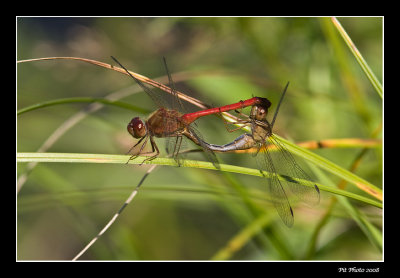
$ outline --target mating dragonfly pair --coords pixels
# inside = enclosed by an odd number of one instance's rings
[[[294,214],[283,185],[288,188],[302,201],[310,205],[315,205],[319,203],[320,195],[318,186],[311,181],[309,177],[296,162],[290,152],[277,140],[272,131],[280,105],[285,94],[289,83],[287,84],[276,109],[274,116],[270,123],[267,119],[268,110],[272,104],[267,98],[256,97],[225,106],[203,110],[192,113],[184,113],[182,104],[174,88],[173,82],[164,57],[164,64],[169,80],[171,91],[176,100],[175,105],[166,105],[159,96],[131,74],[128,70],[113,57],[111,58],[122,67],[130,77],[134,79],[141,88],[149,95],[159,108],[149,116],[147,120],[143,121],[138,117],[132,118],[127,127],[128,132],[135,138],[139,140],[129,151],[141,144],[139,152],[131,156],[130,160],[144,154],[153,154],[146,158],[143,162],[151,160],[158,156],[160,152],[153,137],[167,138],[167,151],[181,164],[180,152],[183,138],[187,138],[202,148],[204,152],[215,167],[220,168],[214,152],[231,152],[256,148],[255,154],[261,173],[265,171],[270,174],[266,178],[273,203],[280,217],[287,226],[291,227],[294,222]],[[250,116],[234,123],[241,124],[239,128],[250,126],[252,132],[241,135],[232,142],[224,145],[209,144],[203,140],[200,134],[191,124],[200,117],[245,108],[251,106]],[[273,164],[272,153],[272,145],[276,148],[275,152],[279,160],[278,164]],[[278,168],[284,168],[289,177],[283,178],[278,173]],[[149,140],[152,148],[152,152],[143,152]],[[291,177],[302,179],[302,184],[295,181]]]

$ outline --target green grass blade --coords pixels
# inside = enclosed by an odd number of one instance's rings
[[[244,228],[237,234],[222,248],[215,253],[211,258],[211,260],[226,260],[230,258],[239,250],[251,240],[255,235],[261,231],[263,227],[269,224],[272,220],[270,214],[262,214]]]
[[[352,218],[357,224],[373,245],[379,249],[381,252],[382,250],[382,232],[373,225],[364,214],[350,203],[347,199],[340,197],[338,199],[341,204],[346,210],[346,211]]]
[[[342,178],[354,185],[355,185],[360,189],[380,200],[382,200],[382,190],[376,186],[372,184],[360,177],[349,171],[326,159],[306,149],[302,148],[297,145],[286,140],[276,135],[275,136],[278,140],[288,148],[288,150],[297,155],[328,171],[329,172]]]
[[[291,142],[284,139],[274,133],[274,137],[290,151],[300,157],[305,159],[322,168],[333,174],[338,176],[355,185],[360,189],[373,196],[379,200],[383,200],[383,194],[381,189],[349,171],[326,159],[314,153]],[[250,128],[245,127],[242,129],[251,132]],[[224,118],[228,121],[231,119]]]
[[[362,69],[381,98],[383,97],[383,90],[382,85],[370,68],[368,64],[363,57],[343,27],[340,23],[337,18],[333,17],[332,16],[332,21],[334,25],[339,32],[343,39],[346,43],[352,53]]]
[[[120,101],[110,100],[103,98],[80,97],[76,97],[74,98],[65,98],[53,100],[48,101],[35,104],[18,110],[16,115],[20,115],[27,112],[47,107],[57,105],[63,104],[80,103],[91,103],[96,102],[110,105],[139,112],[140,113],[148,113],[149,111],[145,109]]]
[[[346,212],[354,221],[359,226],[361,230],[369,240],[378,250],[382,251],[382,235],[381,231],[374,226],[366,215],[359,209],[351,203],[348,199],[341,196],[336,196],[336,200],[331,200],[330,205],[326,209],[325,214],[331,214],[334,206],[339,202]],[[311,165],[319,180],[330,186],[334,187],[335,183],[322,171],[313,165]],[[309,249],[309,253],[307,258],[311,258],[314,251],[316,241],[319,234],[314,234],[312,239],[311,244],[313,244]],[[320,225],[324,225],[327,224],[326,218]],[[316,231],[320,231],[321,229],[319,226]]]
[[[70,153],[17,153],[17,162],[53,162],[76,163],[100,163],[125,164],[131,156],[127,155],[118,155],[96,154]],[[320,184],[315,183],[321,190],[344,196],[380,208],[382,208],[382,204],[376,201],[357,194]],[[254,176],[263,177],[259,170],[250,168],[224,164],[220,164],[221,171],[250,175]],[[182,167],[189,167],[194,168],[216,170],[215,166],[212,163],[208,162],[192,160],[185,160]],[[151,161],[146,161],[146,164],[154,164],[168,166],[179,166],[173,158],[156,158]],[[287,177],[279,174],[279,179],[283,180],[288,179],[295,181],[305,186],[311,186],[310,184],[294,177]],[[143,160],[143,157],[138,157],[129,161],[129,164],[141,164]],[[265,177],[269,178],[269,173],[264,172]]]

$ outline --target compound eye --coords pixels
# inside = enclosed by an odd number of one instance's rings
[[[267,116],[268,110],[267,108],[261,105],[257,105],[253,106],[250,114],[250,118],[261,121],[265,121]]]
[[[258,117],[261,118],[265,117],[267,113],[267,109],[266,109],[263,107],[258,107],[257,114],[258,112]]]
[[[127,126],[127,129],[130,134],[135,138],[141,138],[145,136],[146,134],[146,129],[144,124],[140,118],[138,117],[136,117],[132,119]]]

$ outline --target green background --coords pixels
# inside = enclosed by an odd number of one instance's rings
[[[318,18],[17,18],[17,60],[45,57],[68,56],[88,58],[115,65],[110,56],[114,56],[128,69],[151,78],[166,77],[161,57],[166,59],[178,89],[213,106],[220,106],[257,96],[270,98],[273,111],[286,82],[291,82],[276,122],[275,133],[296,142],[340,138],[369,138],[382,122],[382,102],[330,20]],[[268,199],[266,182],[259,178],[189,168],[160,167],[146,180],[133,202],[110,229],[82,258],[107,260],[209,260],[257,218],[233,188],[241,187],[256,200],[257,208],[270,218],[258,233],[237,250],[231,252],[225,259],[244,260],[381,260],[383,254],[368,239],[363,232],[338,203],[324,228],[319,233],[316,251],[310,256],[306,256],[312,234],[332,195],[322,191],[320,205],[311,208],[294,201],[295,225],[290,230],[281,222]],[[119,208],[142,177],[148,166],[86,164],[42,163],[32,171],[17,197],[17,258],[23,260],[68,260],[75,256],[102,228]],[[135,87],[133,81],[122,74],[76,61],[57,60],[17,64],[17,109],[49,100],[71,97],[103,97],[119,90],[128,89],[137,92],[122,101],[153,111],[156,107],[149,97]],[[106,107],[88,116],[71,129],[47,151],[51,152],[125,154],[136,141],[126,131],[126,126],[132,117],[148,115],[111,106]],[[17,117],[17,152],[35,152],[55,129],[88,104],[65,104],[28,112]],[[338,18],[341,23],[379,80],[382,80],[382,56],[383,18]],[[355,173],[375,185],[382,186],[382,149],[370,149]],[[199,120],[198,128],[209,143],[226,144],[242,132],[231,134],[226,131],[222,121],[212,116]],[[318,154],[348,169],[361,148],[317,149]],[[257,167],[251,155],[226,154],[218,156],[224,163],[250,167]],[[354,202],[354,206],[361,210],[378,229],[382,229],[382,210]],[[318,172],[301,162],[302,167],[319,183]],[[25,171],[26,163],[17,163],[18,176]],[[328,175],[335,185],[340,179]],[[164,139],[156,139],[162,150]],[[188,111],[196,111],[195,107],[187,106]],[[190,159],[204,159],[195,155]],[[348,190],[360,191],[349,186]]]

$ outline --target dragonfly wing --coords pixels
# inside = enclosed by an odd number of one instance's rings
[[[298,165],[293,156],[276,138],[273,134],[270,137],[270,141],[276,146],[276,150],[273,155],[277,162],[278,167],[278,171],[280,174],[287,175],[286,180],[287,185],[290,190],[298,199],[307,204],[311,206],[314,206],[318,204],[320,199],[320,194],[319,189],[315,183],[311,181],[311,179],[307,173]],[[297,178],[302,180],[301,184],[291,178]]]
[[[274,199],[273,202],[276,209],[283,222],[284,222],[286,226],[291,227],[293,226],[294,220],[294,216],[293,211],[282,185],[276,175],[273,175],[269,182],[269,190]]]
[[[276,170],[269,150],[266,148],[265,152],[258,152],[257,157],[257,161],[261,170],[268,172],[270,176],[265,178],[268,180],[268,188],[272,198],[272,201],[279,215],[287,227],[292,227],[294,222],[294,218],[293,211],[281,182],[276,172]]]
[[[173,157],[178,164],[178,166],[182,166],[184,163],[184,155],[180,152],[185,149],[186,143],[184,139],[183,141],[183,136],[174,136],[172,137],[166,137],[166,143],[165,148],[167,153],[169,157]]]
[[[158,92],[156,92],[148,87],[141,81],[131,74],[118,60],[112,56],[111,57],[120,67],[124,69],[129,76],[136,81],[136,82],[146,93],[153,101],[159,107],[167,107],[165,102],[162,98],[160,93]]]

